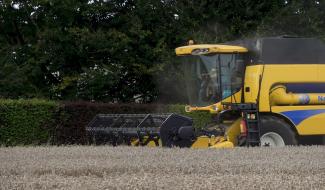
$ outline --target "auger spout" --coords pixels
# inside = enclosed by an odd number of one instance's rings
[[[325,105],[325,93],[295,93],[287,92],[286,86],[282,85],[278,85],[271,89],[270,94],[270,104],[273,105]]]

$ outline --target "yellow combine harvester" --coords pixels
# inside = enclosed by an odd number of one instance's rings
[[[106,142],[115,145],[123,144],[173,147],[212,148],[219,148],[239,146],[275,146],[296,145],[309,140],[319,143],[324,139],[325,131],[325,45],[321,40],[309,38],[271,37],[230,42],[225,44],[214,44],[190,45],[176,48],[176,54],[184,61],[184,70],[187,83],[187,92],[190,98],[190,105],[185,108],[186,112],[203,111],[209,111],[213,117],[209,127],[201,129],[194,129],[192,119],[181,115],[173,114],[142,114],[97,115],[90,123],[86,129],[90,137],[98,143]]]

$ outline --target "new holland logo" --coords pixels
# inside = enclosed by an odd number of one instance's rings
[[[307,95],[300,95],[299,98],[299,103],[302,104],[308,104],[310,101],[310,97]]]
[[[325,100],[325,96],[318,96],[318,101],[320,102],[324,102]]]

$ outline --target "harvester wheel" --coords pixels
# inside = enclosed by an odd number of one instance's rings
[[[295,132],[291,129],[290,125],[283,120],[277,117],[271,116],[261,116],[261,132],[260,136],[261,146],[272,146],[281,147],[287,145],[298,145],[297,140]]]

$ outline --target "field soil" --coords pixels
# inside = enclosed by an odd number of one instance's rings
[[[83,146],[70,146],[66,147],[24,147],[0,148],[0,189],[130,189],[325,189],[325,147],[320,146],[308,147],[261,148],[239,148],[218,150],[210,149],[199,150],[195,149],[174,149],[135,147]]]

